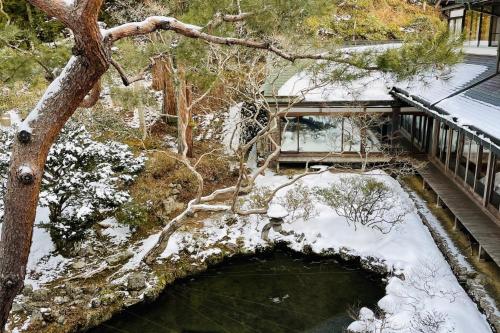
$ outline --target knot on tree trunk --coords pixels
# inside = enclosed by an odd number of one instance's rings
[[[17,172],[17,177],[20,182],[25,185],[31,185],[34,183],[35,179],[35,173],[32,167],[27,165],[20,166]]]
[[[4,276],[0,277],[0,286],[1,286],[6,289],[10,289],[9,290],[21,288],[23,284],[23,280],[18,276],[14,275],[7,275],[9,276]]]
[[[24,144],[28,144],[31,140],[31,134],[29,131],[25,130],[20,130],[22,131],[19,131],[17,136],[20,143]]]

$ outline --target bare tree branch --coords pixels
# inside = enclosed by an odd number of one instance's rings
[[[211,43],[223,45],[237,45],[257,49],[266,50],[275,54],[282,58],[292,62],[302,59],[321,60],[328,60],[336,63],[349,65],[366,70],[378,70],[378,67],[369,65],[363,65],[345,57],[345,53],[330,53],[326,52],[320,53],[298,54],[287,52],[277,47],[268,41],[259,41],[237,38],[216,36],[203,32],[201,27],[196,26],[184,23],[172,17],[167,17],[158,16],[154,17],[150,17],[141,22],[128,23],[109,29],[104,32],[103,37],[105,42],[111,44],[118,40],[128,37],[138,36],[148,34],[158,30],[163,30],[172,31],[189,38],[204,40]]]
[[[118,62],[111,58],[110,60],[110,64],[116,69],[119,74],[122,81],[125,86],[129,86],[131,84],[145,79],[145,75],[147,71],[148,71],[152,68],[152,64],[151,63],[147,66],[139,73],[135,76],[130,78],[128,78],[124,70],[120,65]]]

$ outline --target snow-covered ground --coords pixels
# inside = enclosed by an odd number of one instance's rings
[[[319,201],[314,203],[317,210],[316,216],[307,221],[300,218],[284,223],[284,230],[295,232],[287,237],[271,230],[269,237],[271,241],[280,240],[288,242],[293,249],[301,251],[305,246],[310,246],[314,252],[343,252],[382,263],[390,273],[386,289],[386,296],[379,301],[378,305],[386,314],[383,320],[374,316],[374,310],[363,309],[359,320],[350,325],[351,330],[362,332],[373,332],[374,328],[384,327],[383,332],[414,332],[417,327],[424,327],[422,332],[444,332],[471,333],[492,332],[484,316],[462,288],[453,274],[448,264],[435,244],[427,228],[423,225],[413,202],[397,181],[381,172],[374,172],[358,177],[375,177],[390,186],[398,194],[397,207],[407,212],[403,223],[394,228],[388,235],[370,228],[360,227],[356,230],[333,210]],[[269,221],[265,216],[253,216],[245,218],[238,218],[238,222],[227,228],[223,218],[206,220],[204,227],[196,233],[178,232],[172,236],[162,257],[177,260],[179,251],[184,250],[199,258],[204,258],[215,251],[214,246],[243,242],[246,249],[251,250],[268,244],[261,236],[262,229]],[[326,173],[308,176],[303,179],[303,185],[311,187],[325,187],[338,182],[342,174]],[[275,175],[269,172],[265,175],[258,178],[258,185],[274,187],[289,180],[288,177]],[[433,331],[424,324],[430,322],[436,322],[440,330]],[[278,192],[275,203],[289,190],[294,191],[293,187]]]
[[[373,177],[385,183],[396,192],[396,211],[407,211],[403,222],[386,235],[372,228],[358,226],[356,229],[332,209],[313,197],[316,211],[308,221],[301,218],[290,218],[301,214],[289,214],[283,226],[284,230],[293,232],[288,235],[270,230],[268,242],[262,238],[262,230],[269,221],[267,217],[259,215],[239,217],[228,226],[226,214],[218,214],[204,221],[202,229],[186,231],[180,230],[172,235],[161,260],[179,260],[181,252],[186,252],[203,261],[211,255],[221,253],[222,249],[237,245],[250,252],[259,247],[264,247],[275,241],[287,241],[291,248],[300,251],[307,247],[318,253],[345,253],[351,256],[357,256],[385,268],[389,273],[385,296],[377,303],[385,315],[381,318],[375,309],[362,309],[359,320],[351,324],[350,329],[359,332],[374,332],[374,328],[385,328],[379,332],[415,332],[415,328],[430,322],[436,324],[439,329],[434,331],[424,325],[423,332],[487,333],[491,331],[485,317],[461,287],[419,216],[414,203],[397,181],[380,171],[373,171],[367,174],[350,174],[356,177]],[[34,239],[28,270],[34,270],[27,281],[37,287],[60,276],[71,262],[53,254],[53,245],[48,234],[42,228],[35,228]],[[142,258],[157,242],[159,235],[154,234],[143,240],[128,246],[133,255],[120,271],[135,270],[142,265]],[[305,177],[300,181],[302,188],[326,187],[335,184],[344,174],[326,172]],[[102,222],[105,229],[102,234],[109,237],[111,242],[124,247],[130,235],[128,228],[121,227],[113,219]],[[290,180],[288,176],[281,176],[268,171],[257,179],[258,187],[274,188]],[[295,185],[279,191],[271,206],[276,207],[287,192],[297,190]],[[39,210],[37,219],[42,219],[47,212]]]

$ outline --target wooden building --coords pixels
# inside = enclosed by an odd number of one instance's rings
[[[452,77],[447,80],[437,80],[431,77],[428,82],[417,81],[393,83],[387,82],[381,77],[372,77],[356,82],[347,87],[335,84],[315,88],[307,74],[300,71],[285,72],[284,77],[272,79],[273,85],[265,84],[264,91],[269,106],[284,113],[279,119],[281,132],[280,138],[281,152],[277,159],[278,163],[302,163],[321,160],[322,163],[376,163],[386,161],[392,154],[385,154],[385,149],[400,149],[404,146],[408,153],[415,153],[429,161],[428,167],[420,172],[426,182],[438,194],[438,202],[443,202],[456,217],[456,222],[469,232],[479,245],[480,258],[486,254],[500,266],[500,75],[498,69],[498,57],[481,55],[466,55],[464,62],[454,67]],[[379,121],[364,127],[359,115],[371,115]],[[262,156],[269,152],[269,147],[262,146],[257,149]]]
[[[498,47],[500,39],[500,0],[458,0],[454,1],[443,1],[443,5],[442,9],[444,14],[448,17],[449,27],[450,31],[457,35],[464,34],[465,38],[465,45],[472,47]]]

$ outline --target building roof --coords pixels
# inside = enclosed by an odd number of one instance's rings
[[[488,56],[467,55],[464,62],[456,66],[452,72],[453,76],[446,80],[434,80],[425,84],[419,81],[406,82],[396,84],[394,88],[395,96],[404,100],[413,105],[422,109],[436,112],[444,116],[450,121],[461,127],[468,128],[476,133],[484,139],[499,144],[500,140],[500,75],[496,71],[496,58]]]

